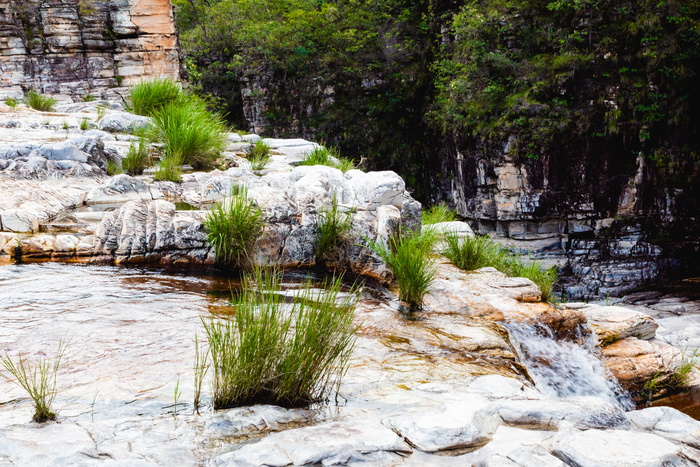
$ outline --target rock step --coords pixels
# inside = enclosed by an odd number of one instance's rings
[[[72,215],[79,221],[90,223],[99,223],[104,217],[107,211],[85,211],[81,212],[73,212]]]
[[[94,230],[94,225],[90,223],[85,223],[56,222],[52,223],[40,224],[39,231],[45,233],[90,233],[90,231]]]

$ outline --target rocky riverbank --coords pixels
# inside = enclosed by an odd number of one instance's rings
[[[73,385],[74,404],[57,424],[27,425],[27,403],[6,380],[0,406],[2,462],[27,465],[94,465],[113,462],[131,465],[453,465],[649,465],[696,465],[700,460],[700,422],[666,406],[634,410],[621,387],[639,394],[672,379],[684,357],[678,348],[656,337],[657,324],[646,314],[623,307],[573,303],[556,306],[541,302],[540,290],[528,279],[508,277],[491,268],[465,273],[444,260],[438,264],[438,275],[422,313],[406,312],[391,291],[379,286],[366,289],[357,311],[359,341],[340,392],[346,402],[326,408],[288,410],[266,405],[213,412],[164,414],[162,408],[172,403],[171,381],[157,381],[140,373],[129,378],[128,387],[109,390],[106,395],[120,408],[96,414],[93,383],[119,375],[94,374],[105,344],[82,338],[75,351],[86,362],[67,367],[63,376]],[[403,180],[392,172],[340,171],[327,166],[296,166],[316,144],[302,140],[265,140],[273,149],[272,160],[263,171],[252,171],[243,151],[258,136],[230,134],[223,168],[211,172],[185,174],[181,183],[153,181],[150,176],[105,175],[106,161],[122,158],[134,137],[118,131],[143,122],[111,103],[98,122],[97,105],[89,103],[63,108],[63,113],[40,113],[24,109],[0,113],[0,164],[0,250],[5,262],[67,260],[93,263],[206,265],[215,262],[201,223],[209,208],[242,183],[263,211],[265,227],[253,250],[253,261],[293,268],[314,265],[313,238],[319,212],[335,199],[352,217],[352,237],[347,255],[329,263],[333,266],[387,282],[391,272],[363,245],[365,239],[385,239],[399,228],[420,226],[421,206],[409,195]],[[28,336],[44,345],[63,320],[44,327],[27,318],[0,336],[3,349],[20,351]],[[191,381],[192,342],[180,336],[169,367],[158,375],[176,372]],[[202,306],[182,320],[188,334],[193,336],[209,308]],[[124,392],[146,391],[153,391],[148,402],[128,411],[131,402]],[[141,339],[157,338],[174,323],[160,320]],[[131,375],[130,362],[121,359],[115,368]],[[68,314],[77,329],[87,318]],[[83,117],[99,128],[80,130]],[[20,269],[2,279],[9,285]],[[6,313],[19,301],[7,300]],[[139,313],[128,320],[147,319]]]

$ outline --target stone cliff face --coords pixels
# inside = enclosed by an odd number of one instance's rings
[[[131,84],[147,77],[166,77],[179,78],[179,66],[177,40],[170,0],[2,0],[0,4],[0,90],[3,95],[11,95],[32,88],[45,93],[80,96],[90,93],[99,94],[110,88]]]

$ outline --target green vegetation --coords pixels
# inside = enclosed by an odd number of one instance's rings
[[[473,270],[485,267],[493,267],[506,274],[517,277],[526,277],[538,285],[542,292],[542,300],[546,301],[551,298],[553,288],[558,279],[556,267],[544,268],[535,260],[525,261],[513,256],[507,248],[502,247],[487,237],[483,236],[468,237],[460,239],[456,234],[447,234],[445,238],[447,246],[443,254],[459,268],[465,270]]]
[[[41,111],[53,111],[55,106],[57,102],[56,99],[40,94],[34,90],[29,90],[26,94],[23,101],[27,106],[33,109]]]
[[[56,418],[56,414],[51,407],[57,393],[57,375],[61,360],[65,351],[65,342],[61,341],[54,359],[43,358],[31,364],[26,358],[19,354],[15,362],[7,353],[0,360],[0,365],[11,374],[11,378],[3,375],[9,380],[23,388],[34,402],[35,410],[32,420],[38,423],[42,423]]]
[[[182,171],[181,167],[183,162],[181,158],[177,155],[167,155],[162,157],[157,166],[154,175],[154,180],[161,181],[181,182]]]
[[[87,93],[83,98],[83,102],[92,102],[97,100],[97,96]]]
[[[167,106],[177,102],[186,97],[180,85],[180,84],[171,79],[166,78],[164,79],[155,79],[147,81],[143,81],[130,89],[131,105],[131,109],[136,115],[153,116],[159,110]]]
[[[221,118],[207,110],[204,101],[192,95],[181,98],[154,110],[152,114],[153,120],[149,135],[152,140],[164,144],[163,150],[165,158],[173,163],[178,160],[182,163],[189,164],[195,169],[207,169],[212,167],[216,159],[224,148],[226,143],[226,126]]]
[[[670,379],[670,387],[677,389],[686,389],[689,385],[693,370],[697,367],[700,357],[698,353],[700,349],[696,349],[688,355],[685,351],[682,351],[681,356],[681,360],[677,363],[673,369],[673,372]]]
[[[246,188],[241,188],[234,191],[230,197],[215,206],[209,213],[203,224],[209,243],[213,246],[218,262],[224,265],[239,268],[246,268],[250,262],[249,253],[259,235],[262,231],[263,221],[261,209],[255,205],[254,201],[248,199],[248,193]]]
[[[437,235],[430,233],[423,233],[416,231],[400,230],[398,234],[389,239],[388,245],[382,242],[369,242],[370,247],[387,265],[394,275],[399,288],[399,299],[407,303],[413,308],[418,308],[422,306],[424,297],[429,291],[436,274],[435,261],[432,250],[437,240]]]
[[[124,172],[122,166],[118,164],[115,160],[111,159],[107,160],[106,168],[106,172],[109,176],[113,176]]]
[[[271,149],[270,146],[265,143],[261,140],[257,140],[249,149],[247,159],[251,162],[252,170],[256,171],[259,170],[263,170],[266,165],[269,161],[271,157],[270,153]]]
[[[8,98],[6,99],[5,100],[5,104],[9,107],[14,111],[16,108],[18,104],[17,100],[13,98]]]
[[[82,117],[80,121],[79,126],[80,130],[85,131],[89,129],[89,125],[90,121],[88,117]]]
[[[344,172],[355,168],[354,162],[350,159],[342,157],[336,148],[326,148],[321,146],[316,148],[306,156],[304,160],[298,165],[305,165],[309,166],[318,165],[324,165],[336,168]]]
[[[422,220],[422,225],[427,225],[445,222],[452,222],[458,220],[456,212],[443,203],[436,204],[428,209],[423,211]]]
[[[195,352],[194,375],[194,391],[193,406],[196,413],[198,413],[201,405],[201,398],[203,382],[206,375],[209,369],[208,361],[209,355],[208,350],[202,349],[199,341],[199,337],[195,334],[195,346],[194,350]]]
[[[131,142],[126,157],[123,158],[121,167],[123,171],[130,175],[141,175],[146,167],[150,166],[149,143],[148,139],[145,137],[139,137],[138,142]]]
[[[341,295],[342,283],[339,279],[323,282],[324,293],[318,294],[308,282],[290,304],[280,292],[281,273],[256,269],[253,274],[246,276],[240,294],[233,296],[234,315],[227,319],[214,319],[204,322],[214,376],[213,398],[215,409],[261,403],[271,403],[288,407],[298,407],[324,401],[337,391],[354,344],[356,327],[353,323],[354,309],[360,292],[354,285],[346,295]]]
[[[68,122],[65,120],[63,120],[62,123],[62,129],[66,131],[68,131],[70,127],[69,126]]]
[[[352,223],[350,211],[341,211],[338,205],[337,198],[334,194],[332,205],[330,209],[324,209],[319,212],[319,218],[316,230],[316,234],[315,253],[317,261],[329,261],[340,258],[344,256],[343,252],[348,240],[348,236]]]

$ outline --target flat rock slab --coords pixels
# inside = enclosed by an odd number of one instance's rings
[[[580,309],[585,314],[595,333],[598,339],[599,343],[606,344],[628,337],[635,337],[639,339],[646,340],[654,338],[658,325],[651,316],[641,312],[622,307],[614,306],[604,306],[591,305]]]
[[[696,448],[700,449],[700,421],[696,420],[689,416],[675,409],[668,407],[652,407],[641,410],[630,412],[628,416],[634,426],[639,430],[649,432],[673,441],[678,441]]]
[[[682,459],[680,447],[658,436],[650,434],[616,430],[589,430],[584,432],[563,434],[553,449],[553,453],[569,465],[579,467],[677,467],[689,465]]]

